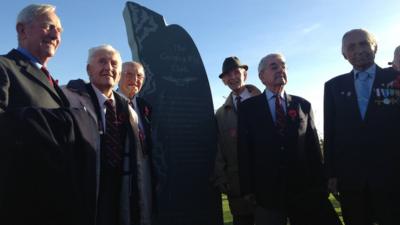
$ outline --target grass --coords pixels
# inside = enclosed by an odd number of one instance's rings
[[[224,225],[233,225],[232,220],[232,216],[230,212],[228,203],[227,196],[223,194],[222,195],[223,213]],[[330,194],[329,199],[334,207],[336,212],[337,212],[343,224],[343,222],[341,214],[341,210],[339,202],[331,195]]]

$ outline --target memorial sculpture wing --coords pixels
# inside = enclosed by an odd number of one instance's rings
[[[123,13],[133,60],[141,62],[144,67],[146,75],[145,85],[139,94],[153,106],[152,124],[153,140],[154,144],[153,155],[164,168],[160,169],[161,191],[158,197],[158,215],[154,224],[163,225],[185,224],[190,225],[222,225],[221,197],[211,185],[209,179],[213,167],[216,148],[216,127],[211,93],[205,69],[199,53],[190,35],[179,25],[166,25],[163,17],[157,13],[133,2],[127,2]]]

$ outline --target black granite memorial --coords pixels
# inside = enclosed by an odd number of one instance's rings
[[[212,171],[217,146],[216,141],[216,127],[211,93],[205,69],[199,53],[193,41],[187,32],[181,27],[177,25],[166,25],[163,17],[155,12],[133,2],[127,2],[123,13],[133,60],[141,62],[144,66],[146,76],[146,80],[140,94],[153,105],[153,119],[152,123],[154,146],[154,155],[164,167],[161,191],[158,197],[158,214],[153,224],[158,225],[222,225],[221,197],[212,186],[210,182],[210,175]]]

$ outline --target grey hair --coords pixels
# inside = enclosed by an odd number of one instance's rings
[[[361,28],[359,29],[353,29],[345,33],[342,38],[342,53],[344,56],[345,49],[344,42],[348,37],[350,34],[358,32],[366,34],[366,35],[368,39],[371,43],[374,48],[374,52],[378,51],[377,50],[377,41],[374,35],[366,30]]]
[[[138,66],[144,69],[143,65],[139,62],[135,61],[126,61],[128,62],[124,62],[122,65],[122,70],[125,66],[129,65],[136,66]]]
[[[35,18],[46,13],[50,12],[54,12],[56,8],[55,6],[48,4],[30,4],[21,10],[17,17],[17,19],[16,24],[20,23],[24,23],[24,24],[32,22]]]
[[[394,55],[392,63],[394,65],[398,68],[400,68],[400,46],[399,46],[395,49],[394,54]]]
[[[395,49],[394,54],[394,59],[399,58],[400,58],[400,46],[399,46]]]
[[[284,58],[283,54],[279,53],[272,53],[270,54],[269,54],[265,56],[261,59],[259,64],[258,67],[258,72],[259,74],[266,68],[267,64],[266,65],[267,59],[268,61],[271,57],[275,57],[278,56],[283,59],[284,59]]]
[[[97,52],[102,50],[116,54],[121,66],[122,60],[121,56],[118,50],[115,49],[115,48],[108,44],[102,44],[104,45],[97,46],[89,49],[88,51],[88,55],[87,64],[90,64],[92,59]]]

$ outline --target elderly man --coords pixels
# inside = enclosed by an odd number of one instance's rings
[[[151,219],[152,209],[155,202],[155,189],[156,185],[151,185],[155,183],[155,176],[156,166],[154,162],[152,153],[151,124],[151,112],[152,112],[150,104],[146,102],[143,98],[137,96],[143,86],[145,78],[145,73],[142,64],[134,61],[129,61],[122,64],[122,69],[121,78],[119,82],[119,87],[118,91],[128,98],[130,106],[132,107],[138,116],[139,138],[140,136],[141,146],[143,153],[142,157],[138,160],[142,182],[142,189],[144,192],[144,200],[140,202],[142,209],[142,224],[151,224]],[[156,168],[160,168],[159,164]]]
[[[283,90],[287,82],[286,63],[282,54],[269,54],[261,60],[258,68],[260,81],[266,86],[264,93],[243,102],[239,108],[239,149],[238,153],[240,182],[242,194],[248,199],[255,199],[257,205],[255,220],[257,225],[286,225],[287,217],[292,225],[315,225],[340,224],[338,218],[329,202],[323,173],[322,154],[312,112],[311,105],[308,101],[300,97],[288,94]]]
[[[33,4],[26,7],[18,14],[16,27],[18,38],[18,48],[12,50],[6,55],[0,56],[0,112],[4,112],[8,109],[27,106],[31,106],[47,108],[57,108],[68,105],[68,102],[48,72],[46,66],[51,57],[53,57],[60,43],[62,28],[60,20],[55,12],[55,7],[51,5],[37,5]]]
[[[22,9],[17,18],[16,28],[18,39],[18,48],[12,50],[6,55],[0,56],[0,138],[1,142],[0,153],[0,224],[28,225],[33,224],[89,224],[85,219],[88,212],[85,205],[89,196],[85,194],[86,180],[80,179],[80,174],[85,173],[89,163],[85,162],[86,154],[92,150],[96,138],[85,132],[86,127],[89,131],[94,124],[88,119],[88,114],[82,110],[65,109],[69,104],[67,99],[48,72],[46,66],[51,57],[53,57],[60,43],[62,28],[60,20],[56,14],[54,6],[33,4]]]
[[[398,146],[400,121],[399,97],[398,93],[400,86],[397,78],[393,70],[384,70],[374,63],[377,46],[376,40],[372,34],[362,29],[354,29],[345,33],[342,39],[342,53],[344,57],[352,66],[352,71],[334,78],[325,83],[324,104],[324,145],[326,165],[329,178],[329,190],[340,195],[343,217],[346,225],[371,224],[377,222],[382,225],[389,224],[398,224],[399,206],[398,189],[400,182],[398,178],[400,174],[400,152],[393,146]]]
[[[101,134],[101,139],[97,151],[97,176],[95,177],[97,181],[96,218],[96,225],[106,225],[119,224],[123,225],[138,224],[147,224],[142,221],[143,214],[148,212],[142,208],[141,201],[147,201],[145,194],[147,190],[143,190],[142,185],[140,170],[137,163],[144,154],[140,141],[137,114],[129,106],[128,101],[113,90],[120,78],[121,70],[121,57],[118,51],[109,45],[102,45],[90,49],[87,64],[87,72],[89,77],[90,83],[86,83],[82,80],[71,80],[63,90],[70,101],[72,107],[84,107],[92,116],[98,126],[98,130],[92,132],[97,132]]]
[[[261,93],[255,86],[245,84],[247,77],[247,72],[248,66],[241,63],[239,59],[235,56],[231,56],[226,58],[223,63],[222,72],[219,76],[223,82],[231,91],[225,102],[216,112],[216,118],[218,126],[218,140],[219,146],[215,162],[214,179],[214,183],[219,189],[223,193],[227,194],[229,203],[230,210],[233,216],[233,225],[254,225],[254,213],[255,205],[247,201],[240,196],[240,191],[237,156],[237,110],[242,101]]]

